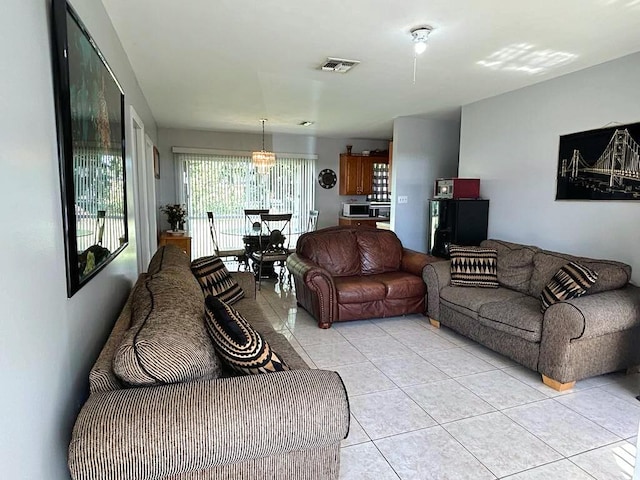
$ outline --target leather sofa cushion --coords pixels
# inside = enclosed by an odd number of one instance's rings
[[[377,280],[375,276],[352,276],[350,277],[338,277],[334,278],[335,285],[337,293],[338,303],[342,304],[353,303],[361,303],[384,300],[386,293],[386,288],[385,284]]]
[[[396,271],[400,269],[403,251],[401,242],[394,233],[390,231],[372,230],[363,229],[356,234],[358,247],[360,254],[360,266],[362,275],[368,275]]]
[[[375,280],[383,283],[386,289],[386,299],[398,299],[420,297],[426,295],[426,286],[422,278],[417,276],[408,274],[403,272],[389,272],[375,275]]]
[[[456,311],[478,320],[478,312],[483,304],[506,301],[511,301],[525,296],[524,294],[506,288],[488,289],[481,289],[473,287],[467,287],[447,286],[442,289],[440,293],[440,297],[443,304]]]
[[[536,298],[528,296],[522,296],[522,297],[505,301],[486,303],[481,306],[478,312],[478,319],[479,323],[486,326],[521,338],[531,342],[540,342],[542,329],[543,315],[540,311],[540,301]]]
[[[497,276],[499,285],[524,293],[529,293],[530,281],[534,269],[533,260],[534,254],[541,250],[536,247],[491,239],[481,242],[481,247],[491,248],[497,250]]]
[[[532,275],[529,294],[537,298],[539,298],[542,291],[561,267],[573,261],[585,266],[597,273],[598,278],[585,295],[618,289],[626,285],[629,281],[631,277],[631,267],[623,263],[609,260],[601,260],[582,257],[577,257],[570,255],[547,251],[541,251],[536,253],[533,259],[534,265],[534,271]]]
[[[299,240],[296,247],[297,253],[325,269],[334,277],[358,275],[360,272],[360,257],[355,233],[351,230],[336,230],[324,232],[321,234],[311,234],[303,235]]]

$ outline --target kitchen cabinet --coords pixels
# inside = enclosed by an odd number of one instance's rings
[[[365,195],[373,193],[373,163],[381,161],[381,157],[377,157],[352,154],[340,154],[340,176],[339,195]]]

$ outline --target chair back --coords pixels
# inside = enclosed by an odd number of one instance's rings
[[[105,226],[106,212],[105,210],[98,210],[96,218],[96,228],[94,240],[94,245],[101,245],[103,238]]]
[[[207,214],[209,225],[210,233],[212,241],[215,254],[218,256],[220,251],[217,236],[217,232],[214,219],[213,212],[208,211]]]
[[[317,210],[310,210],[308,220],[306,232],[316,231],[317,230],[317,226],[319,215],[319,211]]]
[[[291,221],[292,213],[282,214],[274,214],[260,213],[261,224],[261,228],[259,237],[260,241],[260,251],[267,253],[288,253],[289,244],[291,233]]]
[[[261,220],[260,216],[263,214],[268,214],[270,209],[244,209],[245,221],[245,233],[249,235],[255,235],[260,231],[261,227]]]

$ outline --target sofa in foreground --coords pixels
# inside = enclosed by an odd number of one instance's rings
[[[337,226],[303,234],[298,240],[295,253],[288,257],[287,266],[295,281],[297,302],[316,319],[320,328],[330,328],[333,322],[359,319],[378,318],[425,312],[425,300],[426,286],[421,275],[425,265],[437,258],[404,248],[395,233],[391,231],[361,227]]]
[[[75,423],[67,461],[73,479],[252,479],[256,478],[337,479],[339,472],[339,447],[349,428],[348,398],[338,373],[310,369],[281,334],[274,331],[255,299],[255,282],[251,273],[233,274],[245,293],[245,297],[233,305],[262,335],[291,370],[255,375],[237,376],[219,363],[203,322],[204,298],[201,288],[191,271],[189,258],[174,245],[160,248],[151,261],[148,273],[140,276],[90,374],[90,394]]]
[[[430,264],[425,268],[424,277],[428,287],[427,300],[429,317],[435,326],[444,325],[525,366],[542,374],[543,382],[559,391],[571,388],[577,380],[640,365],[640,288],[630,284],[631,267],[619,262],[578,257],[544,250],[536,247],[495,240],[485,240],[480,246],[497,251],[497,276],[498,288],[482,288],[451,285],[451,261],[443,261]],[[541,313],[541,294],[561,268],[571,262],[578,262],[597,274],[597,279],[582,297],[555,302]]]

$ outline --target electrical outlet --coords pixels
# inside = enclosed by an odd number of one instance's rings
[[[398,204],[404,204],[408,203],[408,196],[398,196],[397,201]]]

